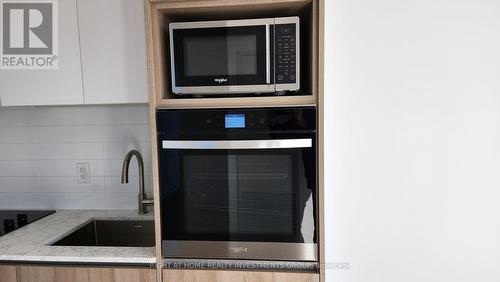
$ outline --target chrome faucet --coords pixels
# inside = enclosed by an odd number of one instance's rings
[[[135,156],[138,162],[139,174],[139,183],[138,206],[138,213],[143,214],[147,213],[147,206],[153,206],[153,198],[146,198],[145,188],[144,181],[144,164],[143,159],[140,153],[136,150],[131,150],[125,157],[122,168],[122,172],[121,183],[129,183],[129,168],[130,162],[132,157]]]

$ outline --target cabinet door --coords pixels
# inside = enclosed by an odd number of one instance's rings
[[[66,282],[70,281],[75,282],[93,282],[97,281],[102,282],[155,282],[156,278],[156,269],[126,268],[95,268],[73,267],[50,267],[28,266],[18,266],[18,282]]]
[[[15,282],[17,281],[16,272],[16,267],[14,266],[8,266],[0,265],[0,282]]]
[[[10,70],[0,69],[0,102],[2,106],[50,105],[62,105],[83,104],[83,96],[81,66],[77,19],[76,0],[66,0],[62,1],[57,1],[58,5],[58,69],[52,70]]]
[[[232,282],[236,281],[255,282],[319,282],[319,274],[311,273],[301,273],[279,272],[257,271],[218,270],[191,270],[169,269],[163,269],[163,282],[181,281],[200,282]]]
[[[143,0],[77,0],[80,32],[85,100],[85,104],[148,103],[146,45]]]

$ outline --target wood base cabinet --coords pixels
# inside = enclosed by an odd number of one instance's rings
[[[0,282],[17,282],[16,273],[16,267],[14,266],[8,266],[0,265]]]
[[[298,273],[282,272],[260,271],[249,271],[227,270],[192,270],[170,269],[163,269],[163,282],[240,282],[238,281],[247,282],[319,282],[319,274],[311,273]]]
[[[17,266],[17,281],[20,282],[101,282],[156,282],[156,269],[132,268],[104,268],[66,267],[51,267],[29,266]]]

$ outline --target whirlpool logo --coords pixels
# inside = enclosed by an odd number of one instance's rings
[[[0,58],[0,68],[5,69],[56,69],[58,66],[58,12],[56,0],[31,1],[9,0],[0,0],[1,29]]]
[[[228,79],[226,78],[215,78],[214,81],[220,84],[221,84],[228,81]]]
[[[234,254],[246,253],[248,252],[248,248],[246,247],[228,247],[229,251]]]

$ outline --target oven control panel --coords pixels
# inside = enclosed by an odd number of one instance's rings
[[[179,135],[189,134],[215,134],[219,133],[224,134],[240,133],[245,132],[261,132],[308,131],[316,130],[316,112],[314,107],[296,107],[290,108],[284,107],[282,108],[211,109],[201,109],[167,110],[162,109],[157,111],[157,118],[158,134],[165,134]]]

